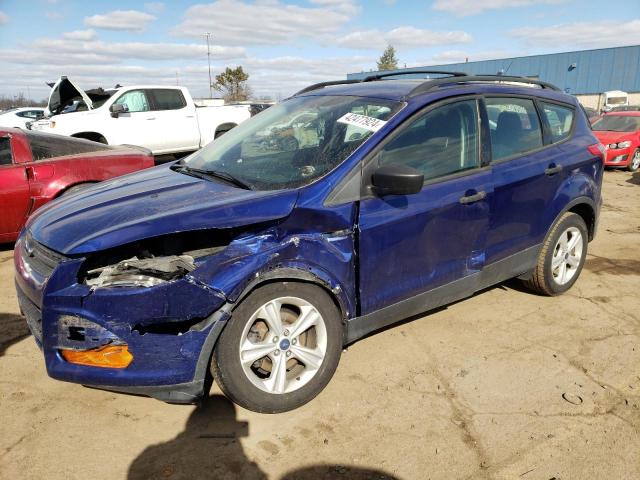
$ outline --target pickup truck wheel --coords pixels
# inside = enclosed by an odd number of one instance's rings
[[[306,283],[285,282],[269,284],[254,291],[237,307],[218,341],[212,357],[211,370],[216,381],[226,396],[242,407],[261,413],[276,413],[292,410],[308,402],[320,393],[334,374],[341,355],[343,334],[340,312],[328,294],[319,287]]]
[[[582,217],[576,213],[566,212],[553,226],[539,254],[538,261],[531,278],[524,283],[532,290],[545,295],[553,296],[561,294],[568,290],[577,280],[581,272],[587,255],[588,233],[586,225]]]

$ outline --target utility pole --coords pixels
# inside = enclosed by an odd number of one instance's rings
[[[208,69],[209,85],[210,98],[213,98],[213,94],[212,79],[211,74],[210,53],[210,40],[211,34],[212,33],[208,32],[204,34],[206,36],[207,44]]]

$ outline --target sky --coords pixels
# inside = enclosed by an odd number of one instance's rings
[[[583,1],[575,0],[317,0],[219,0],[208,3],[186,1],[158,2],[51,0],[0,0],[0,95],[12,96],[21,93],[36,100],[47,98],[49,89],[45,84],[65,74],[84,88],[139,84],[184,85],[197,97],[209,96],[206,33],[210,33],[211,69],[214,76],[225,68],[241,65],[250,76],[249,83],[256,97],[283,98],[312,83],[345,78],[347,73],[373,70],[386,44],[395,46],[400,66],[421,66],[515,56],[640,44],[640,12],[638,0]]]

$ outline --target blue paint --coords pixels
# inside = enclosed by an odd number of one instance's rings
[[[419,80],[401,80],[337,86],[315,91],[307,95],[362,95],[405,101],[404,107],[339,166],[314,183],[295,190],[253,191],[179,174],[164,166],[99,184],[83,194],[49,204],[30,220],[27,227],[35,240],[68,257],[47,278],[32,271],[24,261],[24,231],[15,246],[16,286],[42,313],[44,357],[49,375],[57,379],[96,386],[127,387],[169,386],[201,381],[211,352],[202,347],[221,330],[212,318],[224,306],[231,309],[251,287],[274,279],[311,281],[328,290],[340,307],[345,320],[370,313],[413,296],[482,271],[486,266],[541,242],[558,214],[574,199],[585,198],[599,206],[603,164],[586,147],[597,143],[582,113],[578,113],[573,139],[511,161],[489,164],[491,151],[483,148],[486,166],[472,174],[426,185],[419,194],[403,196],[369,196],[329,206],[324,204],[333,191],[394,130],[419,109],[453,96],[503,93],[529,95],[578,105],[574,98],[559,92],[508,85],[478,84],[443,88],[404,100]],[[225,249],[197,260],[197,268],[181,279],[150,288],[91,289],[77,281],[85,258],[95,252],[177,232],[199,232],[209,235],[232,230],[236,232]],[[116,370],[73,365],[60,358],[60,315],[75,315],[85,318],[127,344],[135,359],[127,369]],[[199,326],[181,333],[157,333],[153,327],[182,323]],[[488,195],[473,205],[460,205],[460,197],[482,189]],[[552,178],[543,172],[552,161],[563,166],[562,173]],[[279,345],[284,351],[290,347],[286,338]]]

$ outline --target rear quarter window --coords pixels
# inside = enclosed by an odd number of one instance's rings
[[[27,131],[25,133],[29,142],[34,161],[40,161],[52,158],[71,155],[109,150],[114,148],[100,143],[87,140],[37,132]]]
[[[155,89],[151,91],[154,98],[154,110],[176,110],[184,108],[187,104],[182,91],[174,89]]]
[[[568,107],[564,107],[556,104],[543,103],[543,113],[549,126],[552,138],[552,142],[555,143],[565,139],[569,137],[573,126],[575,114],[574,110]]]
[[[11,145],[11,141],[10,137],[5,136],[0,138],[0,166],[11,165],[13,159]]]

